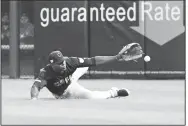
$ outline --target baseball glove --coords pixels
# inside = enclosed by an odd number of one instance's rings
[[[144,53],[143,54],[142,47],[139,45],[141,44],[135,43],[131,43],[129,44],[124,47],[123,48],[118,54],[121,55],[121,58],[118,60],[123,61],[131,61],[132,60],[137,61],[137,59],[141,58]]]

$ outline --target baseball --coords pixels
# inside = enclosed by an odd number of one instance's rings
[[[145,62],[149,62],[151,60],[150,56],[145,56],[144,59]]]

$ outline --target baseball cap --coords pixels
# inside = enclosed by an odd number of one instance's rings
[[[54,63],[59,64],[63,62],[64,60],[63,54],[59,51],[52,51],[49,55],[49,61],[50,63]]]

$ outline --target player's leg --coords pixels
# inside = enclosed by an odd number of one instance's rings
[[[103,99],[114,98],[120,96],[128,96],[129,94],[128,90],[126,89],[120,89],[120,90],[116,88],[115,87],[110,89],[111,90],[103,91],[92,91],[85,88],[83,86],[79,85],[77,81],[73,81],[67,89],[64,95],[68,98],[72,98],[75,99],[73,98],[86,99]]]
[[[77,81],[73,81],[69,86],[66,91],[65,94],[65,95],[70,96],[67,98],[72,98],[87,99],[100,98],[101,100],[101,98],[105,99],[111,97],[111,96],[110,92],[106,91],[98,93],[93,91],[91,91],[78,84]]]
[[[84,67],[80,68],[77,68],[75,72],[73,73],[72,78],[72,83],[69,87],[67,91],[69,92],[74,99],[74,97],[77,98],[81,98],[86,99],[91,98],[95,97],[93,98],[103,98],[105,99],[111,97],[111,95],[109,91],[91,91],[78,84],[78,79],[86,73],[88,69],[88,67]]]
[[[72,75],[72,80],[76,81],[82,76],[86,73],[89,67],[80,67],[82,68],[77,68],[76,70]]]
[[[106,91],[93,91],[89,90],[78,84],[78,82],[77,82],[79,78],[87,72],[88,68],[89,67],[85,67],[81,68],[77,68],[75,72],[73,73],[72,78],[72,82],[68,88],[67,89],[64,95],[68,98],[72,98],[89,99],[102,99],[113,98],[119,96],[128,96],[129,94],[128,90],[126,89],[120,89],[120,90],[116,88],[111,88],[110,90]]]

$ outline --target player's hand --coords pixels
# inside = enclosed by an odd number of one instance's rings
[[[127,61],[134,60],[135,61],[143,56],[144,52],[143,54],[142,48],[139,43],[131,43],[129,44],[124,47],[123,48],[123,49],[117,54],[122,56],[121,57],[119,60],[120,61]]]

